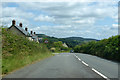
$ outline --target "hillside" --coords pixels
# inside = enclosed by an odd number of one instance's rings
[[[35,34],[39,37],[44,37],[45,38],[50,37],[45,35],[46,34]]]
[[[84,53],[98,56],[104,58],[117,61],[120,61],[120,53],[118,53],[118,51],[120,47],[118,44],[120,39],[120,35],[116,35],[118,36],[113,36],[107,39],[104,39],[100,41],[95,42],[97,41],[95,41],[89,42],[81,45],[77,45],[74,49],[74,51],[80,53]]]
[[[41,38],[41,37],[45,39],[48,39],[50,43],[55,42],[62,41],[62,42],[67,44],[68,46],[72,48],[76,46],[77,45],[82,44],[86,42],[93,41],[97,41],[99,40],[89,38],[75,37],[71,37],[63,38],[59,38],[47,36],[43,34],[36,34],[37,36]]]
[[[96,39],[92,39],[79,37],[70,37],[66,38],[59,38],[60,41],[65,42],[68,46],[72,48],[76,46],[77,45],[78,45],[91,41],[98,41]]]
[[[24,66],[28,64],[30,64],[35,61],[38,60],[39,60],[43,59],[52,55],[51,53],[50,55],[50,51],[47,49],[46,45],[37,43],[38,42],[31,41],[30,42],[27,38],[13,34],[12,33],[12,32],[6,30],[8,29],[3,28],[2,31],[2,44],[3,42],[2,49],[2,74],[6,74],[16,69]]]

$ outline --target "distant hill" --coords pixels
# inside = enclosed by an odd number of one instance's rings
[[[65,43],[70,47],[72,48],[76,46],[77,45],[87,42],[92,41],[98,41],[98,40],[90,38],[86,38],[78,37],[73,37],[61,38],[51,37],[44,34],[36,34],[37,36],[41,38],[41,37],[45,39],[48,39],[50,43],[54,42],[61,41],[64,43]]]
[[[44,34],[35,34],[39,37],[44,37],[42,38],[50,37]]]
[[[88,38],[76,37],[69,37],[67,38],[59,38],[60,41],[65,42],[68,46],[73,48],[74,47],[77,45],[83,44],[83,43],[91,41],[98,41],[95,39]]]

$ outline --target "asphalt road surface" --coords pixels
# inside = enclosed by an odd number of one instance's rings
[[[16,71],[12,73],[5,76],[4,78],[101,78],[110,80],[108,79],[110,78],[118,78],[118,64],[114,62],[99,58],[99,57],[94,56],[85,54],[75,53],[59,53],[61,54],[56,54],[55,56],[48,58],[34,64],[32,64]]]

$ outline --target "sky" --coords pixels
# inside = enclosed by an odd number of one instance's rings
[[[112,36],[114,36],[118,34],[118,1],[114,1],[113,0],[105,2],[100,1],[88,2],[46,2],[2,2],[0,9],[2,9],[2,15],[0,21],[2,21],[2,25],[1,23],[0,25],[8,26],[8,28],[11,24],[12,19],[16,20],[16,25],[20,25],[19,24],[21,21],[23,24],[23,28],[27,27],[29,31],[34,31],[38,34],[45,34],[49,36],[58,37],[56,38],[75,37],[81,37],[88,38],[101,39],[108,38]]]

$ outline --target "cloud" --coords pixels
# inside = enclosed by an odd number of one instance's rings
[[[88,1],[89,2],[40,2],[34,3],[28,2],[30,3],[15,3],[20,7],[9,7],[6,5],[8,7],[3,7],[3,14],[4,12],[3,18],[6,19],[6,23],[10,22],[7,18],[11,18],[12,20],[13,16],[15,19],[19,19],[18,21],[22,20],[25,24],[29,25],[30,29],[35,31],[38,33],[45,33],[45,34],[57,37],[63,37],[76,36],[89,37],[101,39],[109,36],[114,35],[116,34],[116,30],[115,28],[112,32],[111,29],[111,27],[116,27],[115,23],[109,23],[103,22],[110,26],[105,26],[98,22],[99,20],[103,20],[107,17],[114,19],[114,21],[118,22],[117,21],[117,16],[115,15],[118,15],[117,10],[117,2],[92,2],[92,3]],[[37,24],[33,26],[31,26],[30,22],[31,23]],[[50,25],[46,25],[50,22],[51,23]],[[102,25],[98,25],[95,23],[98,23]],[[42,23],[43,21],[44,23],[44,24]],[[54,25],[51,25],[52,23]],[[103,34],[105,35],[102,35]]]
[[[1,17],[18,17],[29,18],[33,18],[34,16],[35,15],[29,12],[26,12],[22,10],[18,9],[20,8],[14,7],[6,7],[2,9],[3,16]]]
[[[82,24],[88,23],[86,24],[94,24],[95,22],[95,18],[86,18],[82,20],[77,20],[73,22],[77,23]]]
[[[48,22],[52,22],[55,21],[54,17],[47,16],[43,15],[40,15],[34,18],[35,21],[41,21],[46,22],[44,21]]]
[[[55,2],[118,2],[118,0],[108,0],[110,1],[106,0],[56,0]],[[28,1],[22,0],[16,0],[18,1],[14,0],[4,0],[1,2],[53,2],[55,1],[53,0],[26,0]]]
[[[33,13],[25,11],[24,10],[19,8],[20,7],[9,7],[5,6],[7,7],[2,7],[2,19],[1,17],[0,21],[3,23],[1,24],[0,25],[3,25],[9,27],[11,26],[11,22],[14,18],[16,21],[16,25],[20,25],[19,24],[21,21],[23,23],[23,27],[27,27],[30,28],[31,24],[32,23],[28,20],[34,18],[35,15]]]
[[[113,29],[114,28],[118,28],[118,24],[112,24]]]
[[[20,25],[18,24],[22,22],[23,23],[23,27],[27,27],[30,28],[30,24],[28,20],[21,18],[16,17],[18,18],[15,17],[3,17],[5,18],[0,18],[1,23],[2,22],[1,26],[2,25],[9,27],[12,25],[12,21],[13,19],[16,20],[16,25]]]
[[[115,3],[111,5],[111,3],[108,4],[108,2],[104,3],[103,2],[97,3],[93,5],[90,4],[92,3],[86,3],[88,2],[84,3],[75,3],[71,5],[71,2],[69,2],[65,3],[67,2],[60,3],[62,2],[58,3],[54,3],[56,2],[50,3],[45,2],[47,3],[42,2],[44,3],[28,3],[23,6],[24,5],[20,5],[26,8],[30,8],[34,10],[39,10],[43,11],[52,15],[56,18],[60,19],[62,18],[67,19],[73,17],[71,18],[76,17],[82,17],[87,18],[92,17],[99,18],[103,18],[107,16],[111,17],[112,16],[117,12],[117,7],[112,6],[115,4]],[[109,14],[110,13],[112,14]]]

